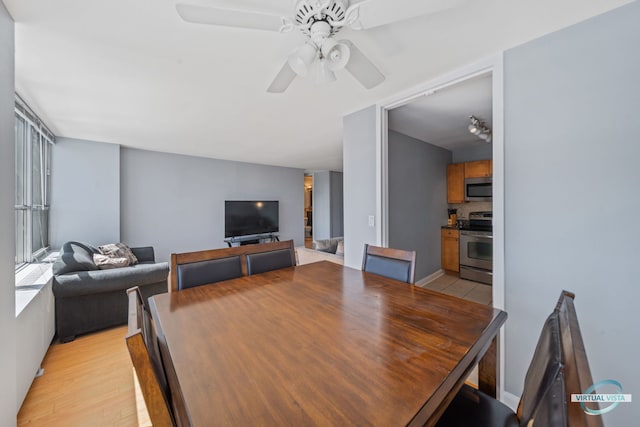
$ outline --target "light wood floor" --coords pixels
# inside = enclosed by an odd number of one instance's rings
[[[18,426],[30,425],[35,426],[93,427],[112,426],[151,426],[137,382],[125,342],[127,328],[124,326],[79,337],[75,341],[64,344],[55,343],[51,345],[43,362],[44,375],[35,379],[18,415]]]

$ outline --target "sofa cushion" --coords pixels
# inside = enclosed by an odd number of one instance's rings
[[[328,239],[321,239],[313,241],[313,249],[320,251],[334,254],[336,253],[339,242],[343,241],[343,237],[336,237]]]
[[[96,265],[99,269],[107,269],[120,268],[128,266],[130,262],[128,258],[124,257],[113,257],[101,254],[93,254],[93,260]]]
[[[98,249],[90,245],[80,242],[70,241],[64,243],[61,248],[59,256],[53,264],[52,271],[54,275],[56,275],[79,271],[88,271],[97,270],[98,268],[93,261],[93,253],[99,253]]]
[[[53,288],[53,292],[56,298],[65,297],[70,297],[115,291],[120,289],[125,290],[130,287],[135,286],[142,286],[148,284],[165,281],[166,282],[169,270],[168,262],[162,262],[160,263],[141,263],[131,266],[121,268],[106,270],[82,271],[59,275],[54,276]]]
[[[131,250],[138,260],[139,263],[150,262],[155,262],[155,258],[154,249],[152,246],[147,246],[145,247],[135,247],[130,248]]]
[[[138,260],[129,247],[129,246],[123,243],[115,243],[99,246],[99,249],[102,254],[114,258],[127,258],[130,266],[138,263]]]
[[[335,253],[337,249],[337,242],[335,241],[331,241],[331,239],[322,239],[314,241],[314,249],[320,251],[330,253]]]

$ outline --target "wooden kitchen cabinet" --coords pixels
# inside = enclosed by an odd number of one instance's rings
[[[492,160],[480,160],[476,161],[468,162],[464,163],[464,178],[469,178],[492,177]]]
[[[459,272],[459,229],[442,228],[441,233],[441,263],[442,269],[455,272]]]
[[[458,163],[456,164],[449,164],[447,167],[447,203],[464,203],[464,189],[465,167],[465,163]]]

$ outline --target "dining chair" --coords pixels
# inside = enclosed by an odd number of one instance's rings
[[[525,377],[524,387],[516,413],[499,401],[465,384],[437,423],[436,427],[448,427],[470,425],[481,427],[528,427],[543,426],[566,427],[603,427],[601,418],[590,416],[579,410],[579,404],[571,408],[570,393],[581,393],[592,384],[592,380],[573,304],[574,294],[563,291],[554,311],[548,316],[544,324],[530,364]]]
[[[296,265],[296,258],[293,239],[287,241],[270,243],[259,245],[253,245],[246,255],[246,262],[247,274],[251,275],[288,267],[292,267]]]
[[[151,318],[138,287],[134,287],[127,290],[129,306],[128,315],[128,333],[126,337],[126,343],[136,374],[152,425],[162,427],[175,425],[169,403],[168,387],[157,344],[157,339],[152,331],[153,327]]]
[[[415,274],[416,252],[390,248],[386,248],[365,244],[362,267],[363,271],[376,274],[408,283],[413,284],[415,280]]]
[[[218,282],[244,276],[243,275],[241,255],[236,248],[226,248],[175,254],[177,253],[171,253],[170,280],[170,291],[178,291],[206,284]]]

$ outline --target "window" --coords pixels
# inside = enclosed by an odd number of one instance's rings
[[[16,172],[15,187],[15,260],[16,268],[25,263],[31,262],[44,254],[49,245],[48,232],[51,161],[51,154],[54,136],[39,119],[19,98],[16,102],[15,115],[15,168]]]

